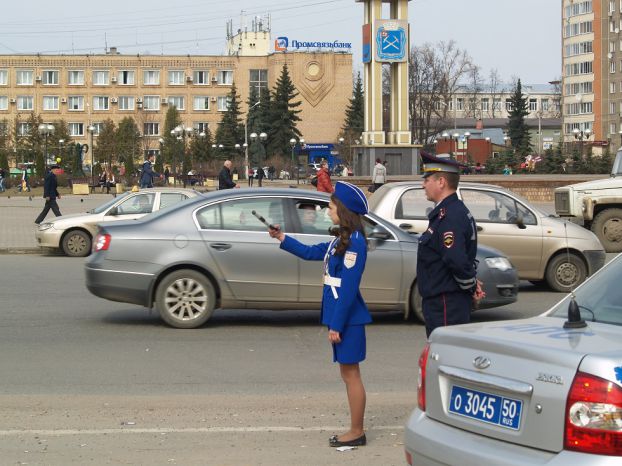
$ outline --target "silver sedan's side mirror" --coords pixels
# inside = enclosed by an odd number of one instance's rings
[[[386,240],[391,238],[391,233],[384,227],[380,225],[376,225],[372,230],[372,231],[368,236],[369,238],[374,239],[382,240]]]
[[[115,216],[119,215],[118,210],[116,206],[114,207],[113,207],[108,211],[106,215]]]

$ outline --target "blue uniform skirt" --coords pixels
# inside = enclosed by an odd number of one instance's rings
[[[366,359],[366,342],[365,325],[347,325],[340,334],[341,338],[341,342],[337,344],[333,344],[333,362],[337,362],[343,364],[356,364]]]

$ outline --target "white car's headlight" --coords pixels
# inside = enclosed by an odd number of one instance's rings
[[[490,258],[486,258],[485,261],[488,267],[493,269],[497,269],[503,271],[512,269],[512,265],[508,259],[504,257],[492,257]]]
[[[43,223],[39,225],[39,231],[46,230],[54,227],[53,223]]]

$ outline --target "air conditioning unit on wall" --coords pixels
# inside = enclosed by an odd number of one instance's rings
[[[217,102],[217,97],[211,97],[211,101],[213,102]]]
[[[165,98],[161,98],[161,104],[166,105],[168,104],[168,100]]]
[[[10,101],[10,103],[16,103],[16,99],[15,98],[11,98]]]
[[[116,83],[117,81],[117,77],[113,77],[115,76],[111,77],[111,81],[112,83]]]
[[[111,97],[110,100],[111,103],[117,103],[118,101],[119,100],[115,97]]]
[[[60,101],[62,103],[67,103],[67,99],[65,98],[61,98]]]
[[[186,80],[187,82],[191,82],[193,81],[193,77],[191,76],[186,76]]]

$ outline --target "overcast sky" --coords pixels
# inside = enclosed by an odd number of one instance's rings
[[[363,6],[353,0],[279,0],[181,0],[174,2],[162,0],[112,0],[79,2],[64,0],[23,0],[10,2],[4,6],[0,20],[0,54],[25,53],[102,53],[106,46],[117,46],[121,53],[182,54],[220,54],[225,52],[226,20],[233,19],[235,29],[239,28],[241,13],[244,9],[248,25],[253,16],[270,14],[273,38],[286,35],[290,40],[352,42],[355,68],[361,68],[361,25],[363,21]],[[409,17],[411,25],[411,43],[418,44],[454,40],[471,55],[486,78],[491,68],[496,68],[503,80],[510,81],[514,76],[529,84],[546,83],[561,76],[561,8],[559,0],[414,0],[409,3]]]

